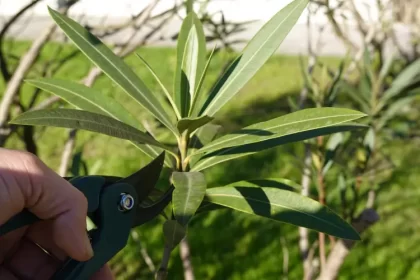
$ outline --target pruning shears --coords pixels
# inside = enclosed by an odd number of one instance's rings
[[[97,227],[88,232],[94,252],[94,257],[86,262],[79,262],[70,258],[64,262],[63,266],[54,274],[51,280],[87,280],[121,250],[126,246],[129,236],[130,230],[147,222],[159,215],[170,202],[173,190],[172,186],[152,204],[148,199],[159,179],[163,166],[165,156],[164,152],[141,169],[125,178],[110,176],[96,176],[65,177],[70,183],[84,194],[88,201],[88,216]],[[6,223],[0,227],[0,236],[17,229],[32,224],[40,219],[26,209],[12,218]]]

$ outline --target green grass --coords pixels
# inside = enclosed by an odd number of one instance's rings
[[[237,212],[224,210],[197,216],[192,222],[189,233],[194,269],[197,279],[281,279],[283,271],[282,237],[286,241],[289,257],[289,279],[302,279],[302,268],[299,260],[297,227],[278,223]],[[420,274],[420,249],[417,245],[420,240],[420,225],[418,221],[420,190],[417,186],[420,179],[419,143],[414,140],[410,142],[394,141],[385,152],[393,157],[397,164],[395,175],[385,184],[378,197],[380,222],[363,235],[363,240],[354,248],[343,266],[339,279],[417,279]],[[229,130],[284,114],[289,111],[286,96],[296,96],[302,85],[298,57],[274,56],[248,84],[217,116],[217,120]],[[299,183],[300,172],[298,162],[288,152],[301,153],[302,143],[281,147],[219,165],[208,170],[205,174],[210,186],[222,185],[238,180],[272,176],[289,178]],[[102,160],[98,174],[125,176],[149,162],[137,149],[127,142],[101,135],[80,131],[77,137],[77,150],[83,151],[83,157],[90,167]],[[111,263],[119,279],[153,279],[141,255],[138,241],[130,240],[128,245]],[[67,137],[68,130],[48,127],[45,131],[38,129],[36,134],[40,157],[54,170],[58,166],[63,145]],[[143,48],[138,51],[151,65],[168,88],[172,89],[176,50],[167,48]],[[163,251],[162,220],[157,219],[137,229],[141,238],[141,243],[148,251],[157,267]],[[140,108],[106,77],[102,75],[92,87],[100,89],[104,94],[115,97],[141,120],[144,116]],[[89,70],[91,63],[79,53],[73,56],[54,77],[75,80],[83,78]],[[153,91],[161,94],[159,86],[147,71],[139,59],[132,55],[125,59]],[[229,57],[226,53],[215,56],[209,71],[210,75],[205,84],[206,90],[214,82]],[[43,50],[36,66],[37,71],[32,71],[27,77],[37,77],[43,63],[47,62],[60,45],[48,44]],[[182,279],[182,265],[176,249],[170,264],[170,279]],[[20,57],[28,46],[24,41],[9,46],[9,55]],[[34,89],[26,84],[22,89],[22,98],[26,104],[30,99]],[[14,137],[7,142],[7,147],[23,149],[21,141]],[[337,65],[338,59],[324,57],[325,62],[332,66]],[[67,45],[61,57],[72,53],[74,49]],[[4,88],[4,83],[0,80],[0,93]],[[39,101],[49,96],[43,92]]]

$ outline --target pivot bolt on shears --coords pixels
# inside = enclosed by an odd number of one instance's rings
[[[87,216],[92,220],[96,227],[88,232],[94,252],[94,256],[89,261],[79,262],[70,258],[64,262],[63,266],[52,276],[51,280],[87,280],[125,247],[129,238],[130,230],[147,222],[158,216],[166,207],[171,200],[173,185],[154,202],[150,202],[148,198],[155,188],[163,168],[165,154],[164,152],[141,169],[125,178],[110,176],[95,176],[65,177],[70,183],[84,194],[88,201],[88,211]],[[32,213],[25,209],[0,227],[0,236],[4,235],[19,228],[30,225],[41,220]]]

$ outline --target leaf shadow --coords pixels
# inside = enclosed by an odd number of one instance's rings
[[[268,217],[271,216],[271,206],[270,201],[263,189],[251,187],[234,187],[245,199],[255,214]],[[258,204],[258,208],[257,206],[255,202],[259,203]]]

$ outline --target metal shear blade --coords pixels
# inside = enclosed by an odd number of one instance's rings
[[[137,194],[138,202],[135,209],[136,213],[133,221],[132,228],[136,227],[156,217],[169,203],[171,199],[172,190],[170,189],[163,194],[158,201],[147,207],[142,207],[141,204],[151,193],[159,180],[161,172],[162,171],[165,157],[164,152],[147,165],[135,173],[127,177],[117,181],[116,183],[125,183],[134,187]]]

